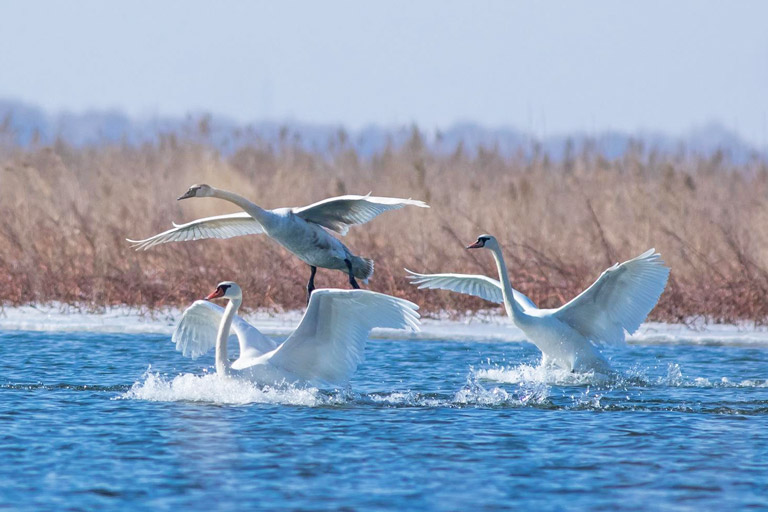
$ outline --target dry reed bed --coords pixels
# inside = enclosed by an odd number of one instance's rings
[[[656,246],[672,269],[670,283],[651,319],[678,321],[700,316],[717,321],[768,320],[768,165],[758,160],[738,167],[719,155],[711,158],[654,155],[636,147],[615,161],[587,152],[554,164],[547,156],[507,158],[490,149],[471,156],[459,150],[450,156],[430,153],[416,134],[407,146],[365,159],[339,143],[329,156],[309,153],[288,144],[252,146],[224,158],[207,144],[166,137],[152,145],[76,149],[62,145],[30,149],[3,146],[0,155],[0,305],[59,301],[94,309],[107,305],[125,304],[151,309],[168,305],[183,306],[206,293],[221,279],[237,280],[246,290],[246,307],[289,308],[302,307],[309,268],[264,236],[170,244],[135,253],[123,239],[149,236],[170,227],[170,222],[235,211],[232,204],[213,199],[175,201],[191,184],[203,182],[242,193],[264,207],[300,205],[343,193],[367,193],[424,199],[433,206],[430,210],[412,208],[385,214],[363,227],[354,227],[344,241],[355,253],[376,259],[376,272],[369,288],[415,300],[428,312],[462,312],[489,306],[484,301],[445,292],[418,291],[405,280],[403,267],[426,272],[451,271],[496,275],[490,253],[463,249],[480,233],[494,233],[504,246],[514,285],[543,306],[557,306],[591,283],[605,267]],[[343,274],[321,269],[317,285],[347,287]]]

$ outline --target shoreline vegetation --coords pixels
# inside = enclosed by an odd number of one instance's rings
[[[493,233],[503,246],[513,286],[532,298],[540,307],[559,307],[593,282],[605,268],[655,247],[672,270],[667,288],[648,320],[679,323],[700,317],[715,322],[764,321],[768,319],[768,162],[758,158],[737,165],[721,152],[708,156],[657,153],[635,143],[620,158],[609,159],[590,149],[568,153],[559,161],[535,149],[531,155],[505,156],[494,147],[439,153],[430,150],[416,128],[407,144],[362,157],[339,135],[323,153],[307,152],[288,138],[278,143],[253,144],[225,156],[203,137],[163,136],[151,144],[76,148],[62,143],[24,148],[0,143],[0,302],[3,306],[56,302],[97,310],[104,306],[124,305],[144,308],[183,307],[207,294],[221,280],[235,280],[245,289],[245,309],[293,310],[304,306],[308,267],[264,236],[167,244],[137,253],[124,238],[142,239],[192,219],[238,211],[233,205],[216,199],[175,200],[193,183],[206,183],[242,194],[265,208],[300,205],[348,193],[423,199],[432,209],[404,209],[382,215],[366,225],[353,227],[343,241],[356,254],[374,259],[377,267],[368,288],[412,300],[427,314],[489,309],[489,302],[453,293],[418,290],[406,281],[404,267],[419,272],[481,273],[496,278],[493,258],[463,249],[481,233]],[[348,288],[344,273],[319,269],[316,286]]]

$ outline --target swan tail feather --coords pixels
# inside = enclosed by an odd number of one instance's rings
[[[374,271],[374,260],[366,258],[358,257],[354,257],[352,260],[352,267],[353,273],[355,277],[364,280],[367,284],[367,280],[373,275]]]

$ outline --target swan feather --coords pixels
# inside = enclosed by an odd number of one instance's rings
[[[146,250],[161,243],[204,239],[215,238],[224,239],[239,236],[265,233],[263,227],[249,214],[245,212],[235,213],[198,219],[184,224],[173,223],[174,228],[142,240],[135,240],[127,239],[136,250]]]
[[[293,208],[292,212],[306,221],[318,224],[342,235],[346,235],[351,225],[362,224],[366,223],[382,213],[391,210],[399,209],[405,206],[429,207],[426,203],[418,200],[373,196],[369,194],[365,196],[357,195],[346,195],[325,199],[307,206]]]
[[[644,253],[621,264],[616,264],[604,271],[594,283],[571,301],[553,311],[552,316],[569,325],[584,336],[595,343],[620,344],[625,341],[625,331],[631,334],[637,330],[658,301],[665,288],[670,271],[661,259],[661,255],[652,248]]]
[[[279,368],[305,380],[336,384],[345,383],[364,359],[364,351],[369,332],[375,327],[419,330],[418,306],[406,300],[367,290],[349,290],[321,289],[312,293],[306,312],[298,327],[274,353],[270,358],[270,363]]]
[[[441,289],[479,297],[485,300],[499,304],[503,303],[503,291],[501,283],[497,280],[483,275],[474,275],[450,273],[430,274],[422,274],[405,269],[409,274],[408,278],[412,284],[417,285],[419,289]],[[537,309],[536,305],[532,300],[522,293],[513,289],[513,297],[524,310]]]
[[[219,325],[224,313],[224,308],[206,300],[198,300],[186,309],[179,324],[172,335],[172,340],[176,346],[176,350],[180,351],[186,357],[195,359],[207,352],[215,346]],[[232,328],[237,337],[240,344],[241,358],[246,351],[249,357],[257,356],[274,350],[277,345],[274,341],[262,334],[254,327],[238,315],[234,316]]]

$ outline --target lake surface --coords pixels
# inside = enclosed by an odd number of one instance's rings
[[[513,343],[373,340],[368,344],[367,359],[346,389],[281,388],[263,389],[205,374],[213,364],[212,354],[194,361],[181,358],[166,335],[0,331],[0,509],[41,510],[151,509],[156,510],[394,510],[592,509],[597,510],[732,510],[749,507],[768,507],[768,348],[678,345],[631,346],[605,351],[620,375],[607,379],[566,374],[536,367],[540,355],[532,345]]]

